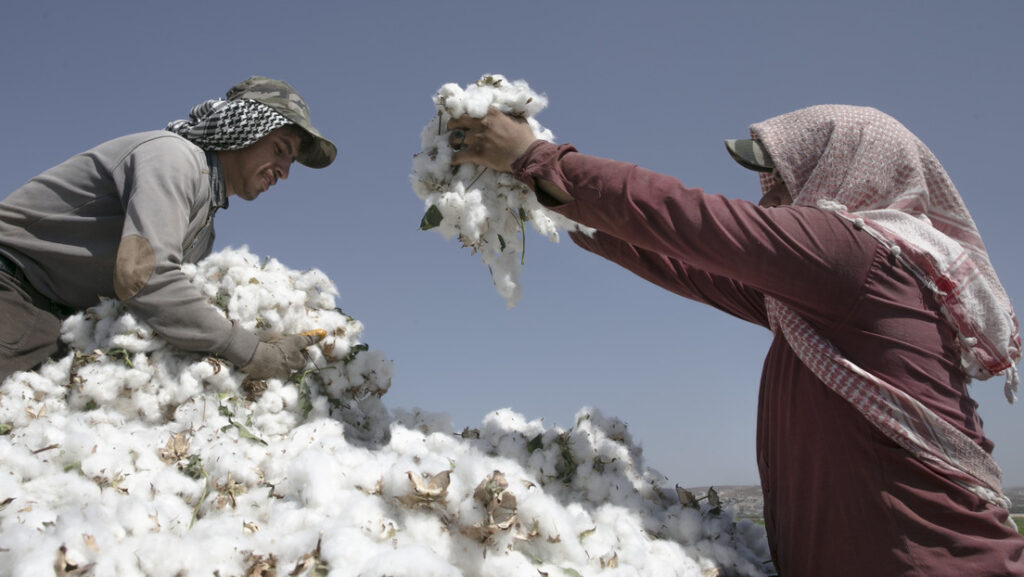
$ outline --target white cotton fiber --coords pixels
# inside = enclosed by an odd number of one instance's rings
[[[510,175],[470,164],[455,167],[451,163],[453,151],[449,143],[448,120],[466,115],[478,118],[485,116],[489,108],[524,117],[538,139],[553,141],[553,134],[533,117],[547,105],[546,97],[533,91],[524,80],[509,81],[504,76],[494,74],[481,77],[478,81],[463,88],[453,83],[444,84],[433,97],[436,115],[421,132],[421,152],[414,157],[410,179],[414,193],[425,203],[426,212],[421,228],[436,228],[445,239],[456,237],[463,246],[478,252],[491,273],[496,289],[511,308],[521,297],[520,274],[524,261],[527,223],[551,242],[559,242],[558,230],[591,230],[543,207],[530,189]]]
[[[518,574],[648,576],[760,575],[767,553],[763,530],[745,521],[737,523],[728,511],[684,507],[659,474],[644,468],[641,451],[622,421],[585,407],[576,415],[572,428],[550,427],[505,408],[488,413],[479,427],[456,431],[450,416],[413,409],[388,410],[381,400],[391,386],[392,364],[383,353],[360,342],[363,324],[336,309],[334,284],[319,271],[294,271],[271,259],[262,260],[244,250],[227,249],[185,269],[188,277],[226,316],[268,337],[321,328],[329,337],[309,350],[310,364],[291,381],[250,382],[225,360],[176,350],[110,300],[66,320],[62,333],[71,351],[34,372],[15,373],[0,386],[0,577],[86,574],[101,577],[253,576],[257,575],[442,576]],[[484,85],[465,106],[478,109],[489,89]]]

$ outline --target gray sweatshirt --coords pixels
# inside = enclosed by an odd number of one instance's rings
[[[187,140],[168,131],[150,131],[116,138],[75,156],[33,178],[0,203],[0,252],[18,264],[34,288],[55,302],[80,310],[97,304],[101,297],[121,298],[129,312],[155,329],[166,341],[184,350],[217,354],[240,366],[252,359],[259,337],[226,319],[184,276],[180,264],[196,262],[210,253],[213,245],[212,219],[216,209],[227,204],[222,195],[214,195],[206,152]]]

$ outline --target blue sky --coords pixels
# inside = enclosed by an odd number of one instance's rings
[[[754,438],[758,379],[769,333],[658,289],[573,246],[528,235],[522,301],[508,310],[476,255],[417,227],[424,208],[407,180],[421,131],[434,113],[430,97],[445,82],[469,83],[489,72],[527,81],[551,101],[538,118],[562,142],[573,142],[582,152],[640,164],[711,192],[755,200],[759,193],[756,178],[729,160],[721,140],[746,136],[748,124],[814,103],[872,105],[895,116],[925,141],[944,165],[968,203],[1012,301],[1024,308],[1019,226],[1024,207],[1019,176],[1024,72],[1018,40],[1024,5],[1016,1],[700,2],[517,1],[241,2],[40,2],[11,4],[0,22],[3,134],[0,144],[0,196],[67,156],[124,133],[157,128],[254,73],[291,82],[310,103],[314,122],[340,149],[339,161],[324,171],[296,167],[290,178],[253,203],[236,201],[218,217],[218,247],[247,245],[256,254],[273,256],[292,268],[320,268],[339,285],[342,309],[366,324],[365,341],[394,359],[396,370],[388,406],[450,413],[457,428],[476,425],[487,411],[508,406],[530,418],[569,427],[577,410],[588,405],[624,419],[644,448],[648,464],[684,486],[755,484]],[[1024,407],[1006,405],[998,379],[973,385],[1007,485],[1024,485]]]

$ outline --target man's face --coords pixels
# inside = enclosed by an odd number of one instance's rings
[[[218,155],[223,172],[228,196],[235,195],[245,200],[253,200],[272,186],[280,179],[286,179],[299,150],[301,139],[297,128],[290,125],[277,128],[255,143],[241,150],[219,151]]]

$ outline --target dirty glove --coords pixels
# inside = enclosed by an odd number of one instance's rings
[[[320,328],[295,335],[286,336],[258,343],[255,353],[251,361],[240,369],[251,379],[268,379],[272,378],[287,379],[293,371],[300,369],[307,363],[303,352],[305,348],[320,341],[326,336],[326,332]]]

